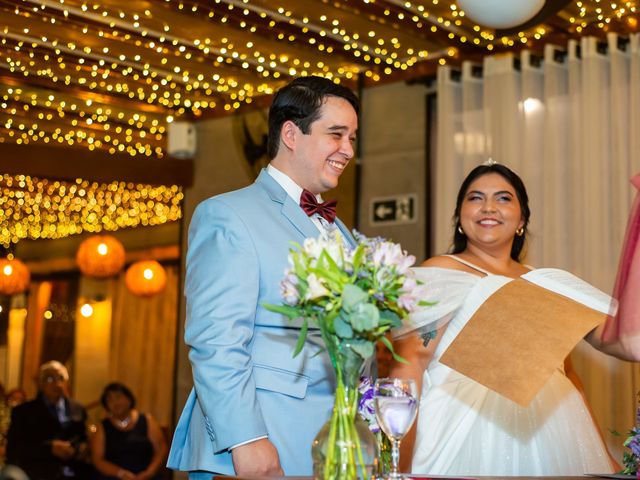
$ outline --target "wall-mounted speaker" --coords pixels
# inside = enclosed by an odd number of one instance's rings
[[[172,122],[168,124],[168,155],[180,159],[189,159],[195,156],[197,149],[197,142],[195,125],[189,122],[177,121],[179,122]]]

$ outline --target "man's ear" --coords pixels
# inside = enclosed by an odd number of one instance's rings
[[[297,136],[300,132],[299,128],[290,120],[286,120],[283,124],[281,129],[280,140],[289,150],[293,150],[295,147]]]

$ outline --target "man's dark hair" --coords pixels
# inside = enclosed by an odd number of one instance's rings
[[[269,110],[269,128],[267,153],[270,159],[275,158],[279,148],[281,128],[284,123],[290,119],[305,134],[309,134],[311,124],[319,118],[321,107],[327,96],[339,97],[349,101],[358,115],[359,111],[359,101],[356,95],[348,88],[337,84],[325,78],[314,76],[297,78],[279,90],[276,94]]]

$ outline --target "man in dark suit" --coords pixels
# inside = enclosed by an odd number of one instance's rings
[[[31,480],[50,480],[71,479],[82,480],[90,478],[89,466],[85,459],[87,455],[86,413],[84,407],[67,397],[68,371],[60,362],[51,361],[41,365],[39,373],[39,392],[36,398],[13,408],[11,416],[11,421],[7,437],[7,463],[19,466],[27,473]]]

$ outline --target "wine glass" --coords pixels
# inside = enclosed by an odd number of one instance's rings
[[[375,381],[374,390],[374,402],[377,421],[383,431],[390,440],[392,445],[391,460],[391,471],[388,478],[397,479],[401,476],[398,471],[400,441],[410,429],[416,417],[418,407],[417,390],[416,383],[412,379],[390,378],[381,378]]]

